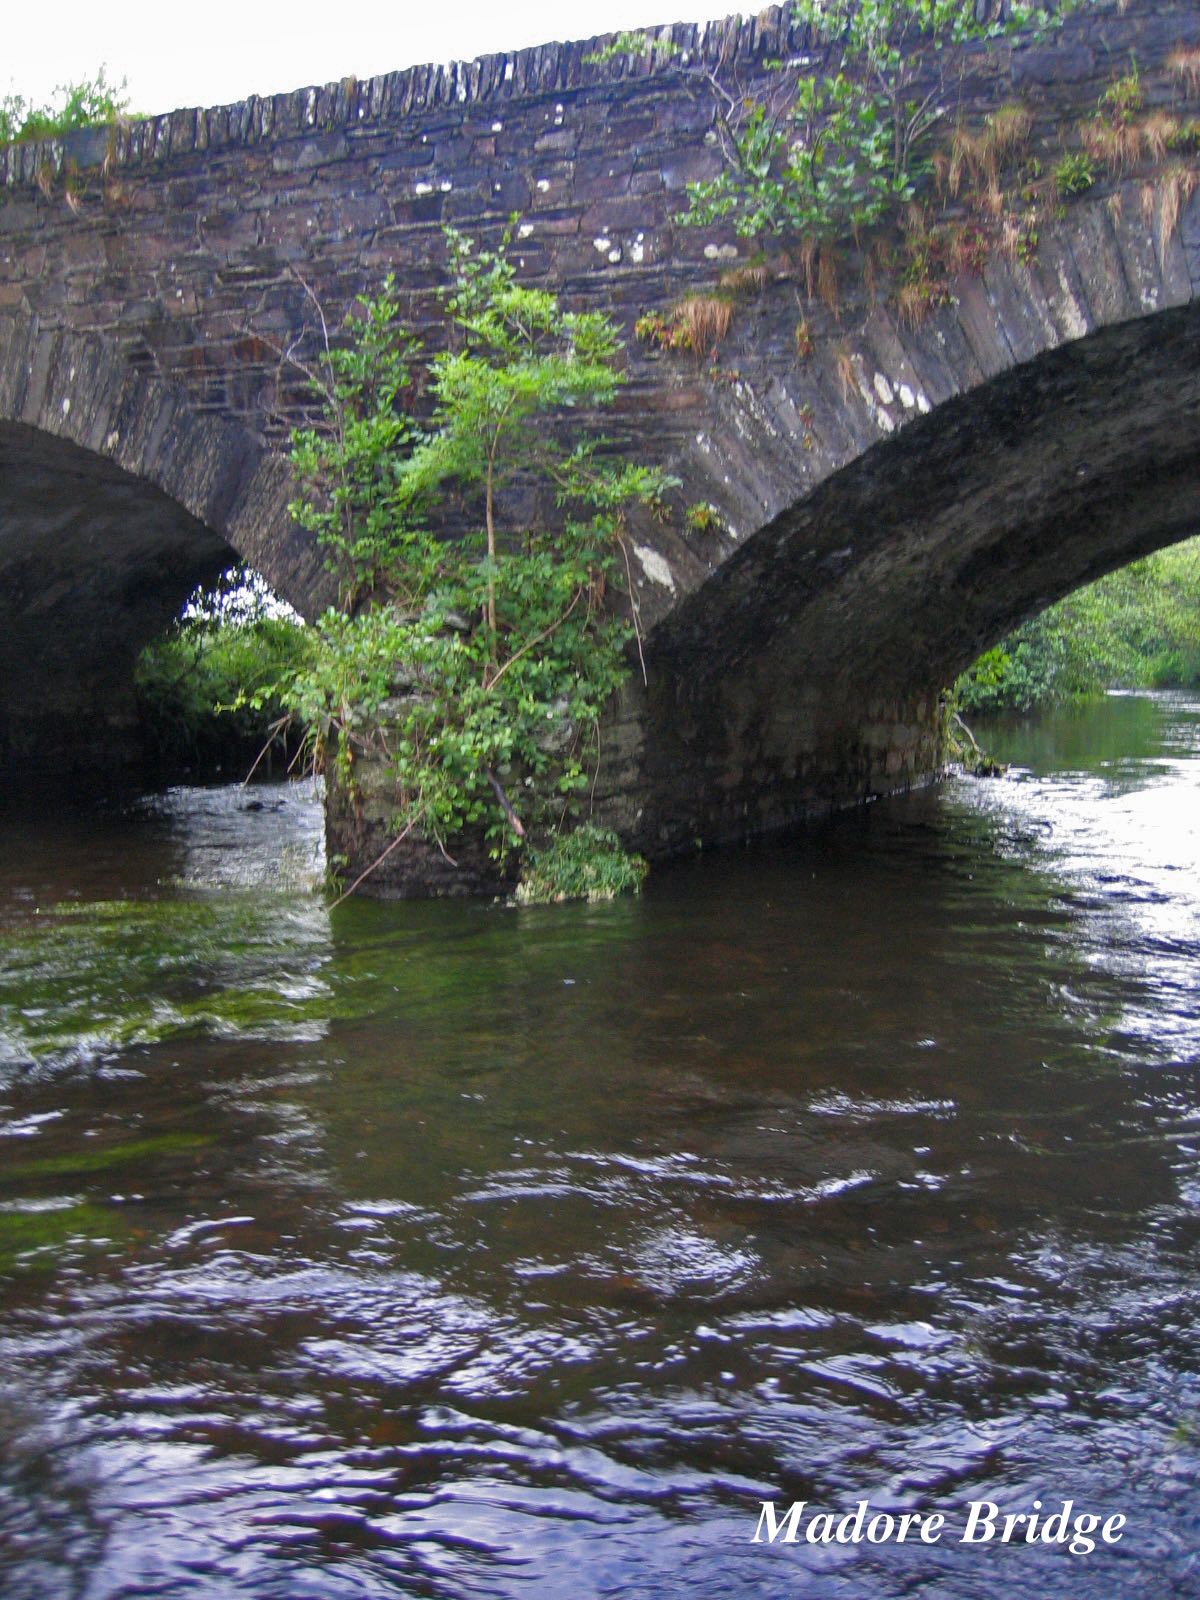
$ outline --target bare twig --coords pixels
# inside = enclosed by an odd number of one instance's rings
[[[619,534],[617,541],[621,550],[626,570],[632,617],[642,676],[644,684],[649,684],[643,649],[642,636],[640,626],[639,607],[634,588],[631,567],[624,537]]]
[[[356,878],[354,882],[331,903],[330,910],[335,909],[355,892],[367,877],[379,867],[382,863],[409,835],[423,814],[424,807],[422,807],[376,859]]]
[[[601,742],[600,723],[597,717],[593,722],[593,729],[595,737],[596,753],[596,758],[592,776],[592,780],[589,788],[588,809],[590,816],[593,810],[595,790],[598,779],[601,761]]]
[[[490,768],[484,768],[485,775],[510,825],[519,838],[525,838],[526,831],[520,819],[515,812],[499,780]]]
[[[533,638],[529,640],[508,659],[486,686],[490,692],[504,675],[521,657],[556,631],[567,620],[585,590],[580,589],[564,612],[544,630]]]
[[[268,737],[242,782],[241,787],[246,787],[249,783],[258,767],[263,760],[274,743],[277,736],[292,720],[290,713],[281,717],[275,722],[269,725]]]
[[[953,723],[966,737],[978,758],[983,759],[983,752],[972,732],[959,714],[955,712],[952,716]]]

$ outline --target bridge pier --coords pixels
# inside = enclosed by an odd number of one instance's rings
[[[944,714],[937,692],[898,697],[857,688],[838,695],[813,687],[757,704],[739,702],[738,690],[732,688],[723,707],[701,708],[682,684],[652,680],[652,688],[632,683],[601,729],[601,755],[589,801],[591,819],[615,831],[627,846],[656,861],[824,819],[839,810],[927,783],[944,771]],[[327,859],[346,886],[365,872],[364,892],[386,898],[506,894],[515,884],[514,862],[494,863],[478,837],[460,836],[449,842],[450,856],[416,833],[398,842],[391,825],[397,805],[386,763],[374,757],[356,760],[351,787],[332,773],[326,777]]]
[[[701,847],[745,841],[752,836],[821,820],[841,809],[926,783],[944,770],[944,718],[937,691],[896,695],[865,686],[776,686],[773,693],[757,696],[745,681],[728,681],[713,699],[678,679],[653,680],[611,732],[595,789],[596,816],[651,859],[663,859]]]

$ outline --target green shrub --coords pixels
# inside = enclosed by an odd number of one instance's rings
[[[93,78],[59,86],[55,91],[56,102],[38,107],[19,95],[11,93],[0,99],[0,144],[55,138],[74,130],[98,124],[111,123],[128,114],[128,101],[125,82],[109,84],[103,65]]]
[[[688,210],[678,220],[699,227],[727,221],[741,237],[792,236],[814,244],[855,236],[895,216],[917,193],[929,171],[928,147],[935,129],[962,109],[962,80],[949,69],[947,47],[1006,34],[1036,38],[1074,8],[1075,0],[1062,0],[1054,12],[1022,0],[1011,0],[1002,19],[981,18],[973,0],[793,0],[792,19],[807,26],[811,44],[802,65],[778,63],[780,86],[765,98],[747,97],[737,84],[724,85],[700,68],[697,74],[717,90],[718,132],[726,162],[717,177],[688,185]],[[930,90],[924,80],[932,68],[936,81]]]
[[[325,424],[295,436],[292,456],[303,491],[292,513],[317,536],[339,580],[342,604],[311,629],[311,652],[298,669],[276,680],[256,699],[277,696],[306,726],[316,762],[331,763],[349,788],[359,755],[370,753],[388,762],[395,785],[394,830],[414,829],[444,845],[464,829],[480,829],[498,860],[569,824],[599,750],[599,716],[626,679],[631,629],[608,600],[629,568],[624,533],[627,509],[639,504],[658,509],[674,479],[621,459],[573,426],[569,443],[554,421],[610,405],[623,381],[616,325],[601,312],[566,313],[551,293],[519,284],[505,250],[485,251],[447,229],[451,279],[443,294],[450,346],[425,360],[400,322],[393,283],[352,313],[345,343],[326,350]],[[512,532],[502,527],[497,507],[504,490],[516,482],[542,488],[545,514]],[[410,405],[414,387],[428,396],[433,415],[418,422]],[[434,524],[454,507],[454,537]]]
[[[560,835],[548,847],[527,852],[516,897],[519,902],[539,904],[581,899],[593,902],[611,899],[628,892],[638,892],[648,870],[643,858],[624,851],[615,833],[584,823],[570,832]]]

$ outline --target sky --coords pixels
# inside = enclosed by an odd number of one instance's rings
[[[0,95],[14,92],[39,105],[50,99],[57,84],[91,78],[102,63],[111,82],[126,79],[131,111],[147,115],[184,107],[222,104],[255,94],[266,95],[354,76],[361,79],[414,64],[472,58],[476,55],[676,21],[721,17],[739,9],[736,0],[460,0],[249,0],[212,0],[195,7],[155,0],[122,0],[118,5],[102,5],[93,0],[61,0],[45,11],[33,4],[14,5],[5,19],[0,52]]]

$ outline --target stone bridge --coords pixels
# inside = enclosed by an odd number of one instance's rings
[[[520,270],[576,306],[605,308],[624,323],[709,287],[746,253],[730,232],[680,226],[686,184],[720,168],[707,69],[751,92],[772,59],[804,51],[805,39],[776,11],[754,21],[656,30],[680,50],[589,64],[589,45],[562,45],[164,117],[0,153],[0,745],[6,787],[117,769],[133,749],[130,675],[137,652],[199,582],[240,556],[310,615],[328,596],[319,558],[288,518],[287,430],[311,415],[312,396],[282,353],[313,335],[315,303],[335,325],[357,295],[394,273],[413,322],[432,326],[447,222],[492,242],[515,213]],[[613,719],[595,798],[602,814],[654,855],[777,825],[924,779],[940,764],[938,691],[985,646],[1080,583],[1200,528],[1196,467],[1200,430],[1200,203],[1164,180],[1161,165],[1109,181],[1062,210],[1018,260],[997,252],[916,327],[849,273],[837,312],[806,298],[803,275],[772,261],[762,291],[743,299],[713,362],[630,342],[617,430],[683,481],[671,519],[632,530],[646,670]],[[1172,48],[1200,44],[1200,4],[1100,1],[1038,44],[966,48],[961,71],[972,116],[1018,100],[1034,115],[1033,147],[1053,160],[1062,126],[1090,113],[1106,85],[1136,57],[1148,103],[1191,118],[1187,82],[1162,70]],[[812,351],[797,348],[799,318],[811,329]]]

